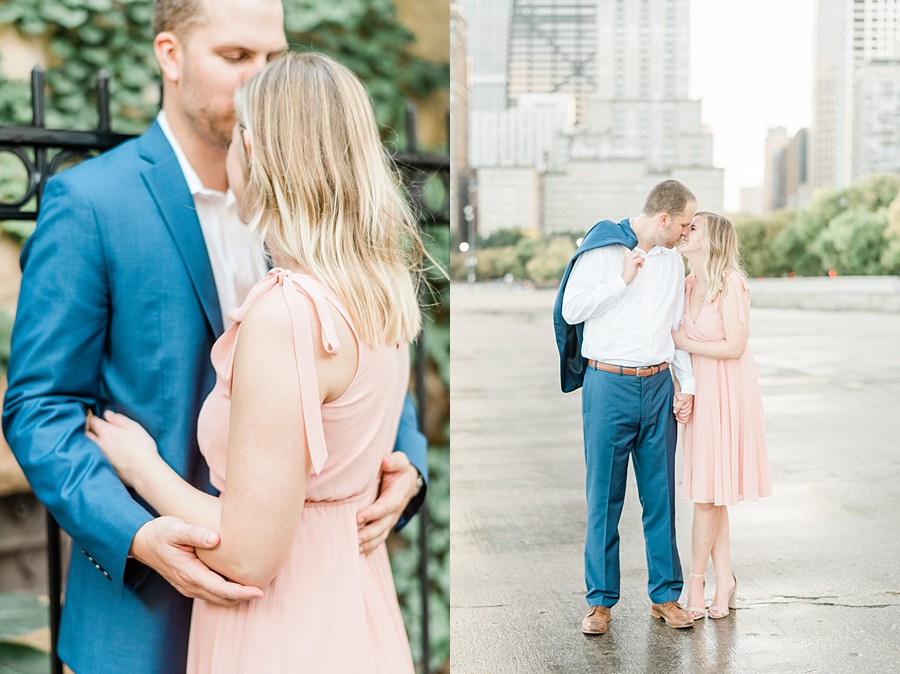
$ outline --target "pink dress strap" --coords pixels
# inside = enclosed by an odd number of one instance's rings
[[[219,374],[226,382],[230,391],[233,376],[234,362],[240,325],[251,307],[261,296],[275,288],[280,286],[291,320],[296,368],[301,378],[300,392],[302,413],[309,452],[314,472],[318,475],[323,469],[328,456],[321,413],[321,401],[316,373],[315,355],[309,340],[312,330],[310,307],[315,313],[321,326],[321,341],[326,353],[337,355],[340,345],[330,305],[322,285],[311,277],[278,268],[271,269],[266,278],[253,287],[242,306],[228,315],[235,323],[214,346],[212,356],[213,363],[222,363],[223,367]]]
[[[733,270],[726,272],[725,281],[729,286],[730,291],[738,294],[738,318],[741,323],[747,324],[747,304],[742,295],[742,291],[749,291],[749,284],[745,276],[739,272]]]
[[[749,285],[746,278],[739,272],[733,270],[729,270],[724,273],[723,283],[728,285],[730,291],[738,293],[742,290],[749,290]],[[747,308],[743,298],[738,295],[738,318],[741,323],[747,324]],[[720,291],[712,303],[713,310],[718,312],[724,288],[720,287]]]

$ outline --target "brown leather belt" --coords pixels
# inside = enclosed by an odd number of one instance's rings
[[[614,365],[596,361],[592,359],[588,359],[588,363],[589,367],[600,370],[617,374],[641,377],[646,377],[655,375],[668,369],[670,363],[664,362],[657,365],[637,367],[629,367]]]

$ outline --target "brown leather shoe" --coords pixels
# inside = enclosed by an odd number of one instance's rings
[[[582,625],[582,632],[587,635],[601,635],[606,633],[608,629],[608,622],[612,619],[610,608],[603,606],[592,606],[589,612],[583,620]]]
[[[679,605],[677,601],[670,601],[662,604],[658,604],[652,603],[650,615],[655,618],[662,618],[668,626],[678,629],[692,627],[695,622],[689,613]]]

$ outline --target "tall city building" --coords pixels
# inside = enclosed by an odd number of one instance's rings
[[[871,60],[858,70],[855,86],[853,125],[854,142],[852,174],[855,178],[878,172],[891,172],[900,173],[900,58]]]
[[[567,138],[569,163],[564,171],[549,170],[544,177],[542,220],[545,231],[579,231],[601,217],[627,217],[639,209],[649,188],[668,177],[684,181],[694,192],[702,209],[720,211],[723,207],[723,170],[713,167],[713,137],[701,120],[700,102],[688,98],[689,0],[597,0],[597,29],[596,88],[587,101],[583,123]]]
[[[471,111],[501,111],[506,109],[508,93],[507,68],[510,21],[513,0],[461,0],[460,5],[468,18],[467,39],[467,49],[471,64],[471,74],[469,100]]]
[[[755,210],[748,207],[752,197],[743,206],[743,210],[764,215],[770,215],[775,211],[788,208],[793,209],[801,208],[808,203],[811,192],[809,177],[808,129],[801,129],[792,136],[788,135],[784,127],[770,128],[765,141],[764,174],[764,181],[758,205]]]
[[[597,65],[597,0],[512,0],[512,9],[508,48],[508,97],[510,106],[515,107],[521,94],[542,93],[569,93],[575,98],[577,120],[581,122],[586,106],[587,97],[596,90],[595,72]]]
[[[468,180],[468,132],[469,60],[466,47],[467,33],[467,21],[465,13],[459,0],[451,0],[450,7],[450,108],[452,112],[450,120],[450,162],[451,168],[449,201],[451,226],[461,240],[468,239],[462,209],[467,201],[466,196]]]
[[[521,94],[517,107],[501,111],[472,111],[470,118],[471,133],[479,142],[471,144],[469,162],[471,167],[524,166],[545,170],[555,167],[559,168],[565,161],[565,148],[564,133],[571,132],[574,122],[575,112],[574,99],[570,94]]]
[[[768,215],[777,210],[785,208],[787,201],[787,156],[791,140],[784,127],[769,128],[765,143],[765,155],[763,197],[763,214]]]
[[[674,101],[688,98],[689,4],[689,0],[598,0],[597,97],[607,100],[654,101]]]
[[[510,6],[507,59],[508,88],[507,107],[503,112],[485,98],[476,101],[474,90],[478,64],[473,63],[473,85],[470,100],[470,165],[477,167],[479,233],[485,234],[505,222],[537,223],[543,232],[582,232],[603,217],[621,218],[636,214],[651,186],[669,177],[683,180],[694,192],[702,209],[723,210],[723,171],[713,166],[713,138],[701,120],[700,102],[688,98],[689,0],[498,0],[483,20],[492,27],[501,6]],[[473,8],[469,13],[470,36],[482,20],[476,11],[488,11],[483,0],[463,0]],[[496,45],[504,31],[497,27],[493,36]],[[512,202],[493,198],[501,194]]]
[[[786,186],[785,191],[785,206],[790,209],[798,209],[804,207],[810,200],[812,192],[810,181],[809,160],[809,129],[802,127],[791,139],[785,155],[786,162],[785,173]]]
[[[816,0],[816,37],[814,123],[812,133],[812,182],[815,187],[842,187],[865,174],[856,172],[854,165],[855,145],[867,146],[875,136],[858,136],[862,129],[854,120],[856,109],[856,90],[861,72],[872,60],[900,58],[900,0]],[[866,123],[866,133],[880,133],[880,129]]]
[[[700,102],[688,99],[689,0],[644,0],[628,2],[621,0],[599,0],[598,7],[597,89],[589,104],[588,133],[607,137],[612,153],[622,156],[642,156],[652,169],[664,171],[679,164],[698,166],[712,164],[712,137],[702,126],[700,120]]]

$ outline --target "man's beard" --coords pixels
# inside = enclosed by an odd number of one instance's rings
[[[207,107],[202,107],[197,110],[187,110],[186,114],[197,134],[201,136],[207,144],[226,150],[232,135],[232,129],[234,122],[234,113],[225,115],[213,112]]]
[[[203,89],[195,85],[196,79],[186,69],[183,87],[189,91],[197,92],[199,95],[192,96],[185,107],[185,114],[194,130],[207,144],[226,150],[232,137],[232,131],[235,119],[234,111],[230,110],[225,113],[215,111],[207,104],[201,104],[195,107],[189,104],[202,100]]]

